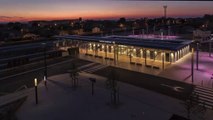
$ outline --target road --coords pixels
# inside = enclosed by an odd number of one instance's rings
[[[153,75],[146,74],[144,73],[136,72],[120,68],[116,68],[111,66],[97,71],[93,73],[99,75],[106,77],[108,77],[108,75],[112,70],[115,71],[118,76],[118,81],[123,82],[137,86],[143,88],[156,92],[172,97],[182,100],[186,100],[193,90],[193,85],[165,78]]]
[[[44,66],[43,62],[34,63],[34,64],[18,67],[18,68],[7,71],[1,72],[0,75],[1,76],[0,81],[0,95],[2,94],[6,94],[12,92],[13,92],[22,86],[25,85],[28,87],[33,87],[33,82],[34,78],[37,78],[39,81],[43,79],[44,69],[43,65]],[[61,58],[52,60],[47,62],[48,66],[47,71],[48,76],[50,76],[67,72],[67,70],[71,68],[73,62],[74,63],[75,63],[77,68],[78,67],[89,63],[91,63],[91,62],[83,60],[71,58],[72,57],[69,57],[65,58]]]

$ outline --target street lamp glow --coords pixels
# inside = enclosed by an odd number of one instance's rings
[[[122,28],[125,26],[121,23],[119,26]]]
[[[37,80],[37,78],[35,78],[34,81],[34,85],[37,86],[38,85]]]
[[[172,59],[174,56],[174,54],[172,52],[171,55]]]
[[[46,76],[44,76],[44,82],[46,82]]]

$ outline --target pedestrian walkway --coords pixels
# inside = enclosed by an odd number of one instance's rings
[[[113,66],[126,69],[133,71],[145,73],[154,75],[159,76],[170,79],[184,82],[192,84],[191,75],[191,54],[188,54],[181,59],[175,62],[176,63],[167,64],[165,68],[167,68],[164,70],[155,66],[160,66],[158,65],[153,65],[151,62],[148,67],[143,64],[139,65],[135,64],[131,64],[128,62],[115,62],[111,60],[107,60],[100,58],[96,58],[92,56],[88,56],[82,55],[80,53],[79,58],[88,60],[90,61],[99,63],[105,65]],[[209,57],[209,53],[205,52],[199,52],[199,60],[198,71],[196,68],[196,52],[194,55],[194,79],[193,84],[195,85],[199,85],[210,88],[213,88],[213,79],[211,79],[211,77],[213,78],[213,70],[212,72],[213,66],[213,57]]]
[[[196,62],[196,54],[194,54],[194,80],[192,81],[191,72],[191,54],[189,54],[185,56],[181,59],[175,63],[170,66],[170,67],[163,71],[162,70],[160,74],[157,75],[171,79],[180,81],[192,84],[192,82],[193,82],[194,85],[198,85],[209,88],[213,88],[213,79],[211,79],[213,76],[212,77],[213,71],[213,57],[209,57],[209,54],[206,52],[200,52],[199,55],[198,69],[197,71]]]
[[[173,114],[177,114],[182,116],[186,116],[186,113],[181,101],[176,99],[141,88],[137,87],[127,84],[118,82],[119,87],[120,99],[120,103],[119,107],[115,108],[109,104],[110,98],[110,92],[106,89],[105,82],[106,78],[91,74],[83,72],[79,73],[79,86],[76,90],[71,87],[71,82],[69,74],[63,74],[50,77],[47,83],[48,87],[47,90],[42,82],[38,85],[38,105],[35,104],[35,97],[34,90],[30,93],[26,101],[18,111],[16,115],[19,120],[64,120],[68,119],[81,120],[139,120],[168,120]],[[96,78],[96,82],[94,86],[94,96],[91,95],[91,83],[88,78]],[[205,116],[206,120],[212,120],[212,111],[208,110]],[[193,120],[200,120],[196,119],[196,115],[192,115]]]
[[[83,59],[94,62],[108,66],[112,66],[116,67],[130,70],[134,71],[139,72],[150,74],[157,75],[163,70],[159,69],[157,69],[153,68],[150,64],[149,66],[151,67],[148,67],[143,64],[144,65],[140,64],[131,64],[128,62],[116,62],[116,63],[112,60],[108,59],[96,58],[92,56],[87,56],[80,54],[79,57],[81,59]]]
[[[203,105],[208,108],[211,109],[213,109],[213,89],[206,88],[198,85],[196,85],[193,92],[197,94],[199,98],[198,101],[201,105]]]
[[[34,90],[33,88],[27,88],[27,89],[19,91],[17,91],[13,93],[8,94],[3,96],[0,96],[0,106],[2,106],[17,100],[25,96],[27,96],[33,92],[31,91],[35,91]]]
[[[109,67],[107,65],[99,64],[95,64],[94,66],[90,67],[87,68],[82,70],[84,72],[90,73],[94,73],[94,72],[104,68]]]

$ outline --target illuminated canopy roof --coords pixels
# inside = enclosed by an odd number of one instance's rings
[[[141,47],[148,48],[161,49],[165,50],[169,50],[176,51],[190,44],[191,44],[192,41],[190,40],[177,39],[173,40],[165,39],[162,40],[158,39],[148,39],[136,38],[120,36],[110,36],[106,37],[90,36],[85,36],[71,35],[68,35],[64,36],[57,36],[53,37],[56,38],[60,40],[66,39],[71,40],[78,40],[88,42],[100,42],[104,43],[113,44],[125,45]]]

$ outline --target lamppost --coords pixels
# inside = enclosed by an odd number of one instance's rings
[[[143,28],[142,31],[142,35],[144,38],[144,33],[145,33]]]
[[[96,78],[89,78],[90,82],[91,80],[92,86],[92,97],[94,94],[94,83],[96,83]]]
[[[168,36],[172,35],[171,34],[171,26],[168,26]]]
[[[156,26],[154,24],[153,29],[153,36],[155,33]]]
[[[104,25],[101,25],[102,32],[101,33],[102,38],[104,35]]]
[[[38,85],[37,78],[34,79],[35,92],[35,99],[37,105],[38,103],[38,98],[37,85]]]
[[[127,32],[127,27],[123,28],[125,29],[125,35],[127,36],[128,35]]]
[[[47,86],[47,81],[46,83],[47,77],[47,68],[46,55],[46,50],[47,52],[46,47],[46,42],[41,44],[44,46],[44,84],[46,88]]]
[[[135,30],[137,23],[138,22],[134,22],[132,26],[132,32],[134,36],[135,34]]]
[[[132,30],[132,34],[135,35],[134,28],[133,26]]]
[[[212,45],[213,37],[213,35],[211,39],[210,37],[209,46],[209,57],[211,57]]]
[[[167,5],[165,5],[163,6],[164,10],[164,17],[166,20],[167,14]]]
[[[213,73],[211,77],[212,78],[210,78],[212,82],[212,88],[213,88],[213,81],[212,81],[213,79]]]
[[[197,44],[196,49],[197,47],[196,52],[196,68],[198,71],[199,59],[199,43],[197,41],[196,46]]]
[[[192,81],[192,85],[194,82],[194,48],[192,48],[191,62],[191,71]]]
[[[116,51],[117,47],[115,46],[115,42],[113,40],[113,46],[114,58],[114,65],[116,65],[116,53],[117,49]]]

